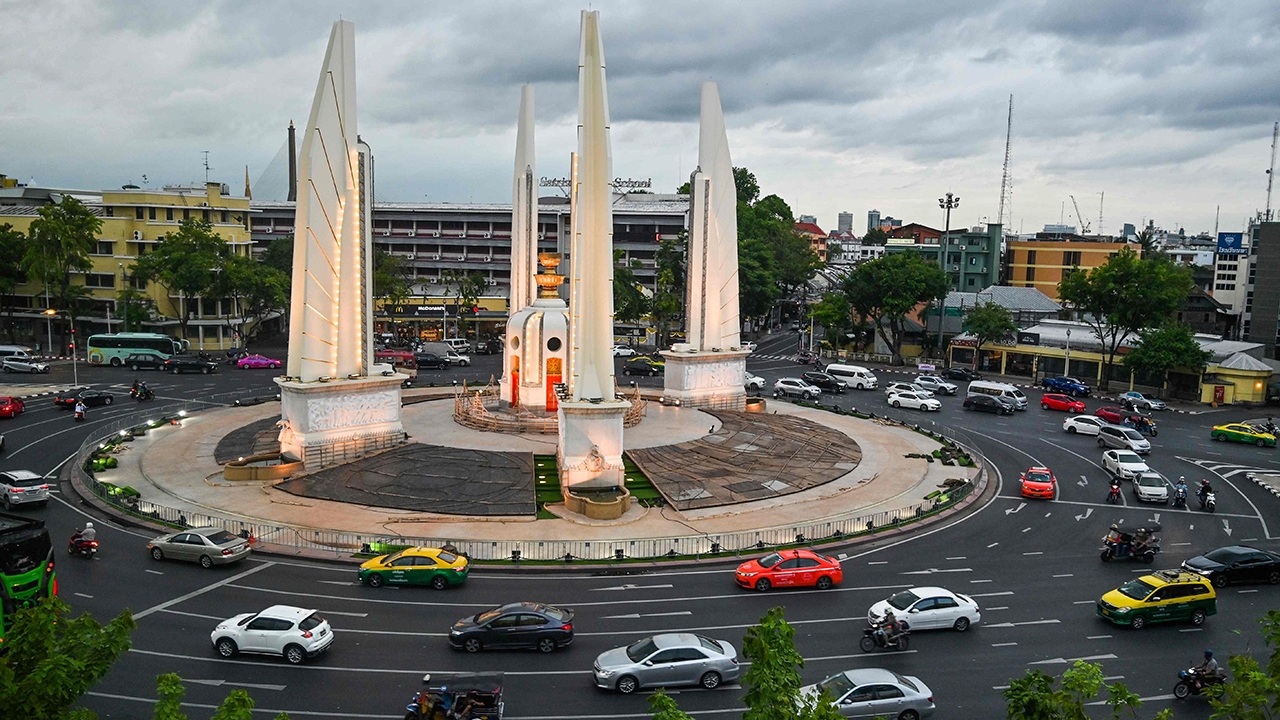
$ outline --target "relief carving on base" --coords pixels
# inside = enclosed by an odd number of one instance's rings
[[[395,389],[373,393],[349,395],[337,395],[306,400],[307,424],[307,432],[314,432],[395,422],[399,420],[399,394]]]
[[[571,471],[583,471],[597,473],[609,470],[618,470],[624,467],[621,465],[610,464],[607,460],[601,453],[597,445],[593,444],[589,453],[581,462],[568,468]]]

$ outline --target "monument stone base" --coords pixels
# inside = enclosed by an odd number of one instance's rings
[[[624,418],[631,404],[623,399],[596,403],[588,402],[561,402],[558,409],[559,439],[557,455],[562,490],[587,489],[623,488],[625,477],[622,457]]]
[[[406,439],[401,420],[401,384],[407,376],[397,373],[386,376],[380,375],[319,382],[300,382],[275,378],[281,392],[282,427],[280,434],[281,451],[292,454],[302,460],[309,469],[339,463],[373,450],[382,449],[403,443]]]
[[[740,411],[745,410],[745,362],[750,350],[710,350],[698,351],[686,350],[687,345],[677,344],[670,350],[660,352],[665,359],[664,382],[664,398],[678,400],[681,407],[717,409]]]

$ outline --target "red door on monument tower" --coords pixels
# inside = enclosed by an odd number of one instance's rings
[[[553,357],[547,359],[546,366],[546,410],[550,412],[558,410],[558,397],[556,394],[555,386],[562,381],[562,359]]]

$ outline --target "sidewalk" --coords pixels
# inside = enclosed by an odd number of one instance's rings
[[[778,403],[778,414],[796,414],[856,437],[864,456],[858,467],[837,480],[786,497],[712,508],[682,514],[671,508],[639,508],[629,523],[599,524],[567,519],[537,520],[529,516],[488,518],[453,516],[372,507],[294,496],[275,489],[270,483],[231,483],[224,480],[212,454],[219,440],[234,429],[279,412],[275,404],[202,412],[183,421],[183,426],[163,426],[134,441],[119,457],[119,468],[98,474],[100,480],[137,488],[143,500],[180,509],[191,514],[208,514],[236,521],[374,536],[442,537],[474,541],[581,541],[683,537],[697,532],[712,535],[807,524],[847,515],[890,511],[921,502],[947,478],[970,478],[976,471],[902,456],[911,453],[929,453],[939,444],[906,428]],[[687,436],[691,422],[673,423],[673,440]],[[434,422],[434,434],[419,441],[437,442],[443,428]],[[650,435],[663,428],[650,417]],[[444,405],[447,399],[426,404]]]

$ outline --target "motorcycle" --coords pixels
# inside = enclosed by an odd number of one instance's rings
[[[1225,679],[1215,676],[1201,676],[1197,668],[1193,667],[1179,673],[1179,680],[1172,691],[1176,699],[1185,699],[1191,695],[1201,695],[1206,694],[1207,689],[1213,686],[1222,684]]]
[[[1101,552],[1101,561],[1108,562],[1114,560],[1140,560],[1147,563],[1152,563],[1156,554],[1161,552],[1157,535],[1161,530],[1161,526],[1155,523],[1136,528],[1131,532],[1123,532],[1115,528],[1107,535],[1102,538],[1105,547]]]
[[[130,396],[139,402],[154,400],[155,396],[154,391],[149,388],[131,389]]]
[[[82,557],[90,559],[97,553],[98,549],[99,543],[96,539],[90,540],[83,538],[81,534],[78,532],[71,536],[68,547],[68,553],[72,555],[78,554]]]
[[[1107,497],[1107,503],[1114,504],[1120,502],[1121,483],[1119,479],[1117,477],[1111,481],[1110,491]]]
[[[80,422],[86,419],[86,412],[83,410],[76,410],[74,413],[74,418],[75,422]]]
[[[1187,488],[1175,488],[1172,506],[1175,509],[1187,509]]]
[[[879,650],[907,651],[909,644],[909,630],[900,630],[895,636],[893,642],[887,642],[883,633],[876,627],[868,627],[863,628],[863,636],[858,644],[863,652],[871,652]]]
[[[1200,509],[1211,513],[1215,511],[1216,505],[1216,493],[1211,491],[1201,495],[1199,499],[1200,505]]]

